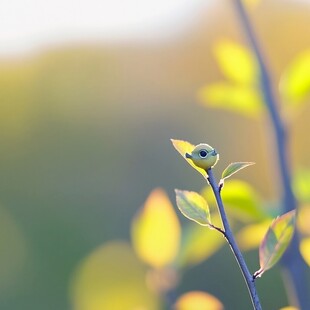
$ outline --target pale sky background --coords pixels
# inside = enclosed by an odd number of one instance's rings
[[[26,53],[48,46],[65,42],[86,41],[102,41],[111,42],[126,40],[166,39],[178,31],[180,32],[193,22],[198,13],[206,9],[219,0],[86,0],[50,0],[46,1],[34,0],[5,0],[1,2],[0,17],[0,56],[7,56]],[[298,0],[309,2],[310,0]]]
[[[8,56],[27,52],[56,43],[89,40],[115,41],[119,40],[163,38],[172,34],[177,30],[192,22],[198,12],[207,8],[214,0],[92,0],[55,0],[51,1],[29,0],[5,0],[1,2],[0,19],[0,55]]]

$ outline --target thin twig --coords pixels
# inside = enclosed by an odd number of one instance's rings
[[[248,288],[252,303],[255,310],[260,310],[262,309],[256,289],[254,279],[248,269],[244,259],[240,250],[235,240],[233,235],[227,218],[222,200],[220,193],[220,188],[217,184],[211,168],[207,170],[209,182],[212,188],[214,195],[216,199],[224,229],[224,235],[228,242],[237,261]]]
[[[277,161],[279,168],[281,188],[282,192],[281,203],[285,212],[295,209],[297,205],[291,185],[291,175],[288,158],[286,129],[278,111],[278,104],[272,88],[271,78],[260,47],[252,25],[243,4],[241,0],[234,0],[235,8],[252,49],[257,60],[260,72],[260,85],[264,99],[271,121],[275,137],[275,143],[277,150]],[[298,305],[302,310],[310,309],[310,303],[308,282],[306,276],[308,269],[300,254],[299,247],[299,237],[297,232],[296,232],[289,248],[282,259],[282,263],[288,274],[294,288],[293,299],[291,302]]]

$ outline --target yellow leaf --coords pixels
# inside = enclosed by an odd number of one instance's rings
[[[224,39],[217,42],[214,47],[214,53],[217,61],[223,73],[226,77],[234,82],[245,85],[252,86],[256,84],[258,75],[257,63],[251,52],[245,47],[237,43],[233,42],[229,40]]]
[[[300,309],[292,306],[288,306],[286,307],[281,308],[278,310],[298,310]]]
[[[310,68],[310,50],[306,50],[297,56],[284,72],[281,79],[280,86],[280,91],[283,95],[284,99],[290,103],[298,103],[304,100],[306,96],[310,95],[310,74],[309,76]]]
[[[222,310],[224,309],[223,305],[217,298],[212,295],[205,292],[199,291],[191,291],[180,296],[176,302],[174,306],[174,310]]]
[[[191,154],[195,147],[195,146],[190,143],[186,141],[171,139],[171,141],[174,147],[185,160],[196,170],[203,175],[204,178],[207,178],[207,174],[205,170],[196,166],[193,162],[193,161],[185,157],[186,152],[187,153]]]
[[[259,249],[259,253],[260,269],[254,273],[253,277],[259,277],[266,271],[274,266],[280,259],[287,248],[292,238],[294,231],[295,227],[296,215],[296,210],[292,210],[278,217],[273,221],[260,245]]]
[[[300,232],[303,234],[310,236],[310,224],[309,226],[310,220],[310,205],[304,205],[299,208],[297,219],[297,226]]]
[[[249,86],[243,86],[235,85],[224,82],[220,82],[205,86],[199,91],[198,96],[200,101],[209,107],[217,108],[221,108],[242,114],[243,115],[253,117],[259,116],[263,108],[263,104],[260,95],[256,89]]]
[[[241,249],[246,251],[258,248],[266,233],[270,225],[270,221],[265,221],[260,223],[256,224],[249,225],[241,229],[238,233],[236,237],[239,245]]]
[[[310,238],[305,238],[301,240],[300,245],[300,251],[304,259],[310,267]]]
[[[117,310],[150,309],[155,310],[160,308],[159,302],[155,294],[148,290],[145,279],[145,269],[135,255],[129,245],[123,242],[112,242],[96,249],[82,261],[75,272],[71,286],[71,297],[72,305],[74,310],[95,310],[110,309]]]
[[[143,261],[156,268],[161,268],[170,264],[175,258],[179,248],[180,238],[180,225],[171,203],[165,192],[160,189],[156,189],[149,196],[143,207],[132,222],[132,242],[137,254]]]

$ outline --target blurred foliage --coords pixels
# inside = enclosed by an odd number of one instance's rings
[[[275,200],[276,173],[270,171],[269,148],[261,132],[269,129],[262,117],[262,99],[251,77],[243,81],[239,74],[232,78],[222,71],[222,66],[211,57],[210,50],[216,51],[223,43],[236,50],[231,56],[238,57],[238,52],[248,54],[234,16],[223,3],[219,3],[197,21],[197,25],[182,37],[165,43],[125,44],[109,46],[100,43],[50,48],[22,58],[0,59],[0,72],[0,184],[1,203],[0,214],[1,233],[0,280],[0,309],[62,310],[72,307],[78,309],[102,307],[126,309],[123,300],[134,309],[164,309],[164,297],[175,290],[177,297],[193,289],[207,292],[220,298],[223,304],[233,309],[249,309],[242,279],[232,265],[233,258],[223,246],[225,241],[216,231],[180,220],[182,227],[178,252],[169,264],[159,268],[144,262],[129,242],[131,221],[148,193],[161,184],[172,199],[173,188],[202,187],[202,182],[191,170],[187,170],[171,149],[169,138],[178,137],[200,141],[208,140],[219,149],[221,160],[217,166],[221,172],[230,161],[249,160],[257,162],[256,166],[241,174],[253,197],[248,202],[262,218],[256,221],[253,213],[233,203],[234,198],[227,210],[241,246],[252,269],[257,265],[257,255],[251,251],[270,222],[270,215],[279,214],[279,209],[270,213],[265,207]],[[301,204],[298,226],[302,234],[301,251],[309,264],[309,231],[305,221],[309,208],[309,180],[305,174],[310,164],[309,155],[310,147],[304,140],[304,133],[308,131],[309,97],[306,71],[307,55],[310,42],[304,31],[309,27],[309,12],[304,5],[293,1],[261,1],[250,9],[255,9],[255,22],[264,40],[276,82],[281,79],[280,93],[287,106],[280,107],[291,112],[303,107],[297,121],[292,125],[292,168],[304,167],[294,177],[295,189]],[[288,303],[276,268],[268,280],[257,284],[267,309],[277,309]],[[206,109],[192,102],[198,88],[201,101],[207,106],[223,107],[221,111]],[[214,203],[207,197],[213,223],[220,224]],[[228,193],[235,180],[225,182],[224,192]],[[245,201],[242,194],[247,188],[235,192]],[[228,292],[223,285],[223,278],[230,287]],[[242,72],[249,72],[254,69],[243,67]],[[70,284],[70,298],[66,295]],[[253,116],[249,121],[244,115]],[[121,239],[127,242],[112,242]]]
[[[201,89],[198,96],[203,103],[210,107],[218,108],[218,107],[241,113],[246,116],[250,116],[257,117],[264,106],[259,92],[256,88],[258,83],[257,81],[257,77],[259,73],[256,62],[250,51],[241,45],[227,40],[221,40],[216,43],[214,49],[214,53],[219,67],[228,81],[209,84]]]
[[[143,208],[133,221],[132,226],[132,237],[133,245],[139,257],[154,268],[161,268],[170,264],[175,258],[178,251],[180,240],[180,225],[169,199],[165,193],[162,190],[158,189],[151,193]]]
[[[280,82],[280,90],[282,95],[285,102],[296,105],[305,102],[310,92],[310,79],[309,75],[310,65],[310,50],[306,50],[297,55],[284,71],[282,78]]]
[[[159,309],[159,301],[155,294],[147,288],[145,280],[145,270],[137,259],[129,246],[123,242],[111,242],[97,249],[82,261],[76,272],[72,287],[72,302],[75,310],[90,310],[113,309],[117,310],[150,309]]]
[[[220,310],[224,309],[223,306],[219,300],[213,296],[204,292],[194,291],[182,295],[176,302],[174,308],[176,310]]]

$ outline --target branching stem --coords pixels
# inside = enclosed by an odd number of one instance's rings
[[[234,0],[233,2],[238,16],[257,61],[260,73],[260,85],[263,97],[271,120],[271,124],[273,128],[275,140],[275,145],[277,150],[276,155],[276,160],[279,168],[280,178],[280,183],[282,192],[281,203],[284,213],[296,209],[297,203],[291,185],[291,176],[288,157],[286,128],[284,123],[280,116],[277,100],[272,88],[270,74],[257,38],[250,20],[243,4],[241,0]],[[289,248],[283,256],[282,263],[289,276],[289,280],[292,284],[290,295],[291,303],[299,306],[303,310],[310,309],[310,301],[309,288],[307,282],[306,275],[307,267],[301,256],[299,249],[299,237],[297,231],[294,235]]]
[[[248,288],[252,303],[255,310],[262,310],[262,309],[256,289],[254,279],[248,269],[244,259],[240,250],[235,240],[230,227],[226,214],[220,193],[220,188],[217,184],[217,182],[214,176],[211,168],[207,170],[209,178],[208,179],[213,191],[218,207],[224,229],[222,232],[230,246],[233,253],[237,261]]]

